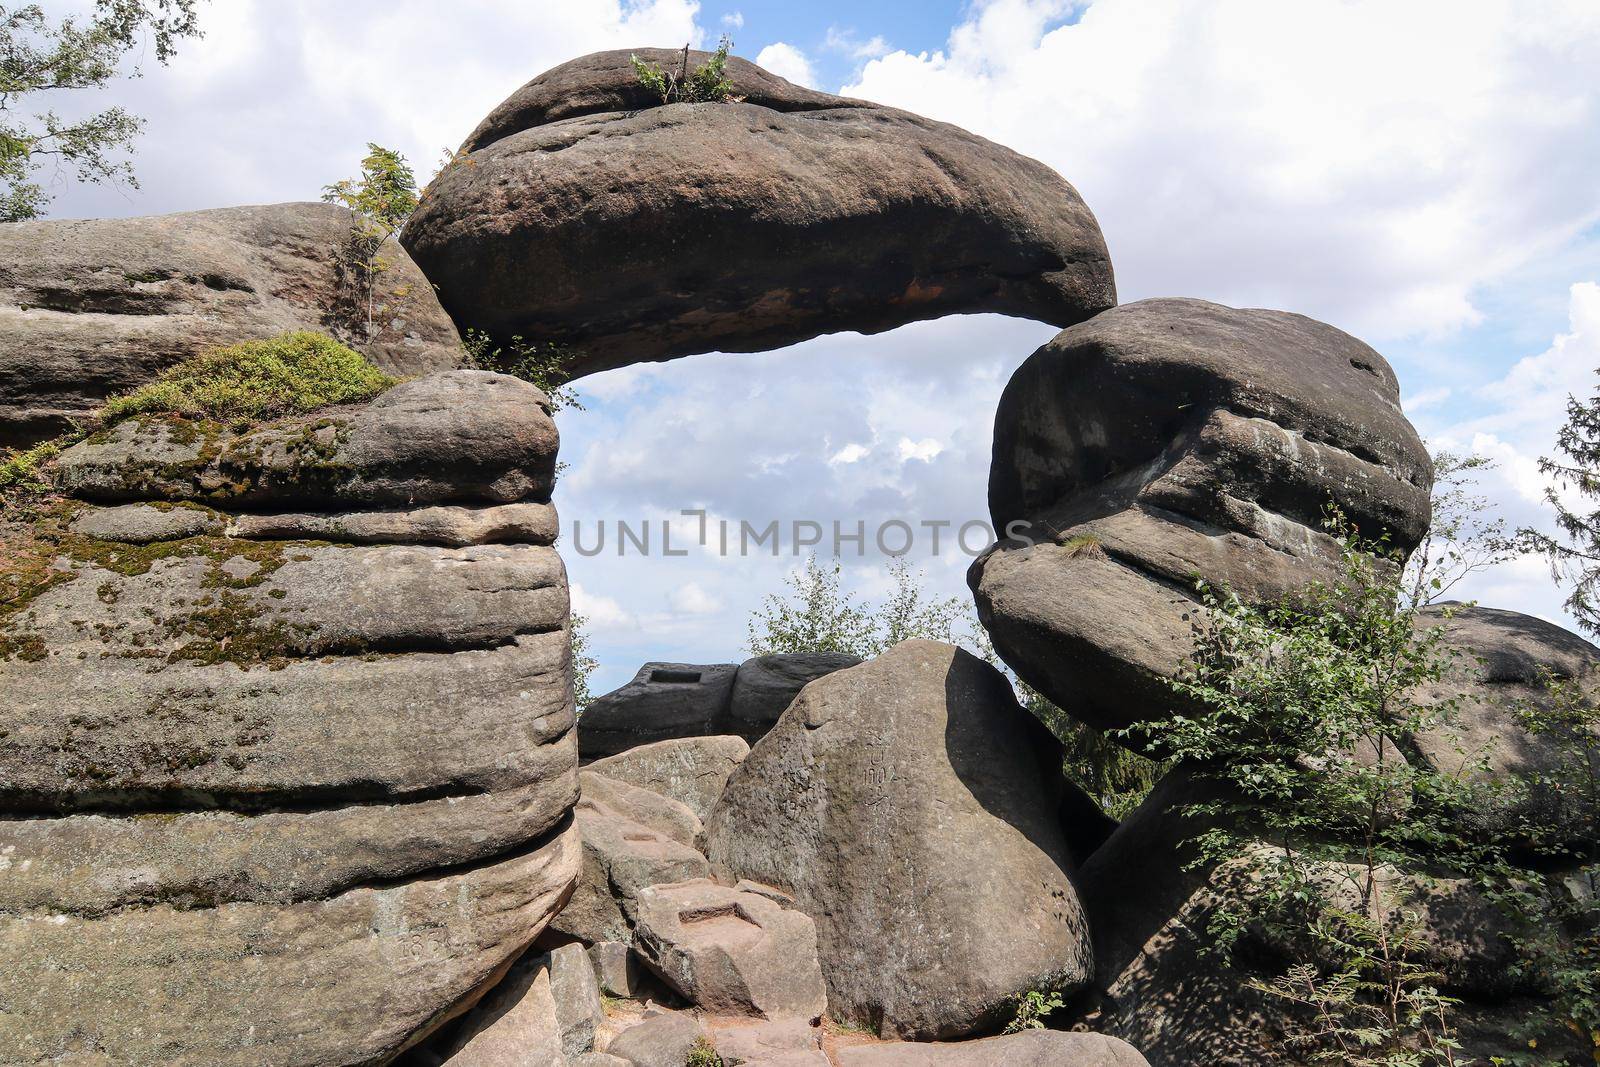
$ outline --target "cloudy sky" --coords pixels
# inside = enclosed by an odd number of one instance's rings
[[[1050,163],[1078,188],[1102,222],[1123,300],[1175,294],[1306,312],[1363,337],[1396,365],[1410,415],[1433,446],[1476,450],[1499,461],[1482,488],[1512,524],[1544,522],[1536,458],[1549,450],[1568,392],[1592,392],[1600,342],[1600,2],[1460,0],[974,0],[829,0],[819,3],[660,0],[387,0],[212,0],[203,17],[208,37],[113,95],[149,120],[139,155],[140,190],[60,187],[55,216],[125,215],[301,199],[353,171],[367,140],[402,149],[425,177],[491,107],[528,78],[566,59],[598,49],[734,39],[736,52],[796,81],[946,119]],[[566,522],[658,518],[692,507],[731,521],[883,522],[982,518],[993,408],[1009,373],[1054,331],[1037,323],[967,315],[869,337],[842,333],[764,355],[710,355],[597,376],[582,383],[588,410],[561,415],[568,475],[557,496]],[[620,684],[643,659],[737,660],[750,610],[796,564],[792,555],[728,558],[694,547],[685,557],[616,557],[614,544],[594,559],[567,550],[578,608],[589,616],[602,666],[599,688]],[[1560,598],[1541,563],[1528,559],[1478,577],[1467,596],[1560,620]],[[924,539],[912,560],[940,590],[965,595],[961,553],[927,557]],[[883,588],[882,557],[844,559],[859,589]]]

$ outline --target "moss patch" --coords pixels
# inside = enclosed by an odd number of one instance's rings
[[[238,425],[309,411],[329,405],[367,400],[396,383],[360,354],[322,334],[295,331],[269,340],[242,343],[202,353],[172,368],[154,382],[107,402],[98,416],[103,427],[140,414],[177,415]]]

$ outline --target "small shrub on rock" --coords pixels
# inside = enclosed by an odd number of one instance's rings
[[[685,1062],[685,1067],[724,1067],[725,1062],[715,1049],[705,1037],[700,1037],[690,1049]]]
[[[139,414],[171,414],[241,424],[310,411],[324,406],[367,400],[397,383],[360,354],[323,335],[310,332],[293,332],[268,340],[241,343],[209,351],[173,367],[154,382],[107,402],[100,414],[100,423],[106,427]]]
[[[1044,1018],[1065,1006],[1061,993],[1054,991],[1029,990],[1015,996],[1015,1014],[1005,1028],[1004,1033],[1010,1034],[1032,1029],[1045,1029]]]
[[[689,70],[689,46],[685,45],[678,71],[668,70],[634,56],[629,56],[640,84],[660,96],[662,104],[680,102],[693,103],[726,101],[731,97],[732,83],[726,73],[726,62],[733,42],[724,34],[717,49],[707,61],[693,71]]]

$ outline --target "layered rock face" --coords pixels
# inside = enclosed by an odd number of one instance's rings
[[[734,88],[729,102],[663,105],[639,81],[624,50],[579,58],[537,77],[497,108],[464,143],[462,156],[435,180],[401,238],[458,323],[504,337],[515,335],[567,344],[575,350],[569,369],[578,374],[713,350],[760,352],[840,329],[873,332],[953,312],[997,311],[1068,326],[1116,303],[1110,261],[1096,221],[1073,188],[1050,168],[963,130],[895,109],[802,89],[737,58],[726,64]],[[682,61],[677,51],[639,49],[639,58],[668,66]],[[692,67],[710,57],[693,52]]]
[[[1190,299],[1158,299],[1123,305],[1066,330],[1028,359],[1008,384],[999,406],[988,497],[995,528],[1009,539],[975,562],[968,574],[982,619],[1001,655],[1030,685],[1099,728],[1116,728],[1168,713],[1175,698],[1167,686],[1192,646],[1197,576],[1256,602],[1280,597],[1336,571],[1339,547],[1324,529],[1325,507],[1335,504],[1366,538],[1386,537],[1397,550],[1414,547],[1428,524],[1431,469],[1428,454],[1400,408],[1397,382],[1387,363],[1368,346],[1329,326],[1285,312],[1234,309]]]
[[[1065,869],[1067,848],[1056,815],[1061,790],[1059,745],[1039,723],[1018,706],[1003,675],[963,651],[932,641],[909,641],[866,663],[812,681],[733,774],[706,827],[707,855],[718,870],[780,888],[815,920],[831,1014],[897,1036],[926,1039],[960,1036],[1009,1018],[1010,997],[1028,988],[1077,988],[1090,974],[1088,931]]]
[[[0,689],[7,694],[0,759],[0,853],[7,873],[0,880],[0,1048],[27,1063],[98,1049],[126,1063],[326,1065],[381,1062],[457,1011],[498,978],[567,900],[579,871],[580,847],[569,815],[578,792],[564,567],[548,539],[445,547],[406,539],[413,503],[443,503],[468,515],[486,506],[547,508],[556,441],[542,392],[517,381],[477,372],[453,372],[408,383],[368,405],[289,419],[247,435],[159,419],[126,424],[62,457],[85,496],[136,503],[103,509],[77,504],[7,538],[31,587],[0,619]],[[247,509],[262,504],[300,508],[324,525],[304,539],[277,531],[253,539]],[[359,545],[327,539],[351,506],[383,518],[385,533]],[[374,425],[410,446],[375,453]],[[284,442],[322,440],[329,440],[289,463]],[[513,394],[523,405],[522,423],[502,418]]]
[[[422,272],[394,242],[380,254],[387,267],[377,277],[373,329],[368,333],[365,288],[352,308],[351,278],[338,262],[354,217],[343,208],[321,203],[288,203],[126,219],[22,222],[0,228],[0,447],[20,446],[53,437],[115,393],[143,384],[170,366],[207,348],[304,330],[332,333],[393,375],[413,375],[459,365],[460,339]]]

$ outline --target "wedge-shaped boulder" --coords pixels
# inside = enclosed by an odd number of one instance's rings
[[[749,746],[741,737],[711,736],[672,739],[639,746],[588,764],[589,770],[669,797],[685,805],[702,820],[707,817],[720,796],[728,778],[749,752]]]
[[[817,937],[814,922],[801,912],[761,894],[702,880],[643,888],[638,895],[638,918],[633,941],[644,960],[665,982],[696,1006],[715,1015],[749,1015],[767,1019],[818,1019],[827,1008],[826,996],[817,956]]]
[[[1339,547],[1325,528],[1326,508],[1335,504],[1363,536],[1409,551],[1428,525],[1431,467],[1427,451],[1401,411],[1396,377],[1381,356],[1353,337],[1303,316],[1264,310],[1238,310],[1197,300],[1160,298],[1118,307],[1063,332],[1029,358],[1008,383],[998,410],[989,491],[992,520],[1004,539],[968,571],[981,618],[1001,656],[1033,687],[1098,728],[1116,728],[1170,713],[1175,699],[1167,684],[1192,649],[1200,578],[1257,602],[1281,597],[1338,570]]]
[[[515,962],[489,993],[471,1011],[448,1025],[400,1062],[410,1067],[428,1064],[443,1067],[525,1067],[543,1064],[558,1067],[593,1051],[597,1029],[605,1015],[594,971],[582,946],[566,945],[547,953],[530,952]]]
[[[544,392],[512,376],[465,370],[435,374],[399,384],[365,405],[328,409],[243,431],[209,423],[143,417],[130,419],[65,451],[58,462],[62,486],[74,495],[96,501],[191,500],[227,507],[420,507],[433,504],[549,501],[559,440]]]
[[[0,448],[52,438],[111,395],[143,384],[174,364],[210,348],[302,330],[332,333],[394,375],[415,375],[460,365],[461,341],[430,286],[405,251],[392,242],[380,253],[386,267],[376,278],[370,330],[364,282],[341,264],[354,219],[348,211],[325,203],[286,203],[139,218],[21,222],[0,229]]]
[[[728,61],[733,94],[727,102],[665,105],[638,82],[629,55],[670,66],[682,61],[679,51],[642,49],[597,53],[562,65],[533,80],[494,111],[466,141],[461,155],[434,180],[401,238],[458,323],[504,337],[518,335],[572,346],[568,369],[577,374],[708,351],[761,351],[842,329],[872,333],[949,313],[992,311],[1069,325],[1116,303],[1110,261],[1097,222],[1072,187],[1049,167],[960,129],[899,110],[802,89],[740,59]]]
[[[1018,705],[1007,681],[997,670],[952,645],[909,640],[874,660],[812,681],[734,773],[707,824],[707,854],[719,870],[784,890],[815,920],[830,1010],[834,1016],[893,1035],[924,1039],[961,1036],[1008,1019],[1012,996],[1030,988],[1077,989],[1090,975],[1089,933],[1065,868],[1067,849],[1056,815],[1062,787],[1059,746],[1044,727]]]

